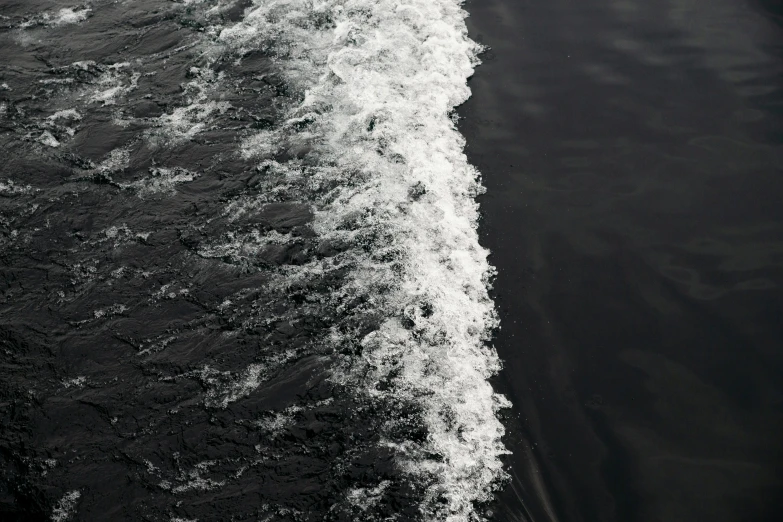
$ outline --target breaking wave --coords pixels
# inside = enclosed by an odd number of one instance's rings
[[[18,206],[67,214],[0,237],[3,248],[50,248],[34,236],[42,230],[74,242],[58,265],[67,266],[69,281],[55,296],[68,325],[89,340],[105,334],[123,346],[112,358],[113,380],[80,359],[57,376],[55,394],[135,397],[115,404],[100,440],[82,452],[124,447],[125,422],[146,423],[128,435],[136,440],[126,475],[143,484],[142,502],[190,518],[187,498],[197,511],[275,514],[282,520],[427,520],[473,522],[485,519],[485,504],[505,479],[500,412],[508,402],[488,384],[501,365],[489,341],[498,319],[488,292],[494,272],[477,236],[480,175],[467,161],[453,110],[471,96],[467,83],[482,49],[468,38],[461,0],[181,0],[176,3],[142,2],[99,2],[50,14],[17,16],[6,24],[20,45],[44,45],[50,34],[125,23],[170,27],[137,43],[136,32],[107,56],[74,54],[52,64],[34,86],[45,107],[27,112],[11,101],[0,104],[0,115],[18,135],[19,148],[63,167],[58,176],[0,180],[0,197]],[[90,510],[99,494],[83,495],[69,483],[52,515],[64,520],[77,508]],[[151,426],[189,431],[191,445],[177,445]],[[162,521],[151,506],[133,514]],[[70,224],[70,213],[85,217],[84,230]],[[70,466],[46,471],[70,478]],[[212,491],[222,504],[199,501]],[[82,201],[79,213],[63,201]],[[74,426],[73,440],[80,440],[82,427]],[[19,80],[2,92],[26,86]]]
[[[256,2],[241,22],[221,30],[215,40],[240,58],[258,50],[273,55],[290,85],[301,95],[286,111],[285,123],[278,128],[261,131],[243,140],[243,155],[260,158],[260,169],[283,171],[282,177],[301,177],[313,206],[315,230],[321,238],[350,247],[332,260],[350,269],[350,277],[329,299],[336,308],[361,299],[365,313],[378,318],[372,331],[332,331],[329,341],[336,347],[351,347],[335,367],[333,379],[371,397],[415,403],[428,435],[420,442],[386,440],[406,473],[429,484],[422,512],[446,520],[471,520],[475,501],[485,501],[504,474],[501,463],[503,427],[495,415],[506,401],[494,392],[487,380],[500,367],[496,354],[486,343],[497,319],[487,292],[492,269],[478,240],[476,195],[481,191],[478,172],[465,160],[464,140],[455,127],[452,110],[470,96],[466,81],[477,64],[478,46],[468,38],[464,21],[466,15],[457,0],[382,0],[329,1],[283,0]],[[322,262],[297,267],[289,276],[298,279],[323,269]],[[397,419],[389,418],[386,430],[393,431]]]

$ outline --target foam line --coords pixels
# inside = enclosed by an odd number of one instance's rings
[[[488,499],[505,476],[499,456],[507,452],[501,441],[504,430],[496,414],[508,402],[493,391],[487,379],[501,367],[495,351],[486,344],[498,320],[488,290],[493,271],[478,240],[476,195],[482,191],[479,173],[469,164],[463,151],[465,143],[449,114],[471,95],[466,82],[477,64],[478,45],[469,40],[459,0],[356,0],[315,2],[304,0],[257,0],[242,22],[221,31],[217,40],[239,54],[259,48],[273,55],[299,97],[288,110],[288,127],[254,135],[244,142],[243,156],[265,158],[282,148],[303,151],[297,169],[306,163],[314,184],[335,187],[314,203],[315,228],[320,236],[370,248],[355,248],[346,254],[353,269],[350,283],[342,289],[343,296],[367,295],[377,314],[385,318],[378,328],[359,339],[344,339],[347,334],[333,331],[333,343],[357,342],[362,355],[348,358],[335,368],[334,378],[368,396],[390,396],[419,404],[427,431],[426,442],[387,442],[397,451],[399,467],[428,486],[421,510],[425,519],[455,522],[481,519],[475,505]]]

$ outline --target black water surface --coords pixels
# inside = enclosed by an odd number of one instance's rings
[[[0,336],[0,520],[355,520],[417,517],[423,490],[402,475],[390,451],[380,447],[380,426],[392,416],[397,432],[387,431],[384,442],[425,437],[413,405],[362,399],[327,376],[333,361],[359,347],[325,342],[331,333],[372,330],[377,320],[358,294],[339,307],[320,304],[342,286],[348,268],[331,261],[349,246],[320,239],[312,228],[312,184],[294,168],[282,174],[239,155],[239,142],[257,130],[279,126],[281,109],[301,94],[288,88],[270,57],[261,52],[221,55],[204,35],[205,27],[238,20],[248,1],[187,3],[155,0],[93,2],[86,20],[75,24],[53,22],[64,2],[2,0],[0,8]],[[315,261],[320,270],[298,273],[296,267]],[[228,217],[230,205],[244,208],[240,217]],[[282,156],[305,156],[307,151],[288,151]]]
[[[481,198],[483,239],[498,270],[495,293],[503,323],[495,344],[506,366],[497,384],[515,404],[506,419],[513,482],[498,498],[496,521],[771,521],[783,516],[783,252],[783,14],[779,2],[748,0],[563,0],[543,1],[482,0],[468,2],[470,34],[490,48],[470,84],[474,95],[460,110],[470,160],[483,172],[488,192]]]

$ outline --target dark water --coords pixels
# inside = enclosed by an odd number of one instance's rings
[[[0,1],[0,427],[0,520],[263,520],[268,521],[476,519],[501,476],[499,402],[486,379],[497,366],[494,353],[484,343],[495,321],[485,282],[488,265],[476,231],[476,173],[466,165],[461,140],[447,112],[468,95],[465,85],[475,48],[467,42],[457,2],[443,1],[433,7],[430,19],[441,19],[442,48],[418,45],[422,27],[411,12],[409,24],[391,25],[398,17],[382,3],[361,3],[342,9],[340,3],[134,0],[85,2]],[[442,83],[433,100],[391,55],[405,50],[434,69],[426,81]],[[380,103],[366,97],[388,77],[395,82]],[[353,25],[347,47],[333,37],[338,23]],[[362,71],[378,63],[384,67],[368,86],[361,86]],[[437,155],[422,152],[431,133],[440,141]],[[371,57],[363,62],[349,54],[364,51]]]
[[[497,520],[622,521],[773,521],[783,516],[783,214],[783,11],[779,2],[750,0],[546,1],[481,0],[468,3],[470,35],[492,48],[470,82],[474,94],[461,110],[470,159],[484,174],[488,193],[481,198],[483,241],[499,271],[495,291],[503,325],[495,343],[505,366],[498,384],[515,405],[508,421],[513,483],[504,493]]]
[[[484,175],[479,239],[476,172],[466,164],[452,109],[466,99],[465,82],[476,62],[455,0],[327,0],[97,0],[76,5],[60,0],[0,1],[0,520],[309,521],[773,521],[783,513],[783,327],[782,86],[783,16],[776,4],[741,0],[645,2],[484,0],[467,3],[469,36],[491,47],[469,83],[474,96],[458,110],[468,158]],[[497,270],[492,296],[502,324],[493,341],[505,368],[489,345],[497,319],[486,289],[492,273],[484,246]],[[513,403],[506,409],[486,381]]]

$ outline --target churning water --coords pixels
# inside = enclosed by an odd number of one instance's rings
[[[459,0],[271,0],[95,1],[74,5],[51,1],[3,2],[0,122],[5,165],[0,180],[0,245],[4,288],[0,326],[3,368],[14,369],[2,388],[1,502],[13,516],[122,520],[481,520],[483,506],[503,480],[500,411],[507,403],[486,381],[499,369],[498,356],[487,342],[498,321],[487,291],[494,272],[477,237],[479,173],[467,162],[453,110],[471,95],[466,83],[482,49],[468,38]]]

